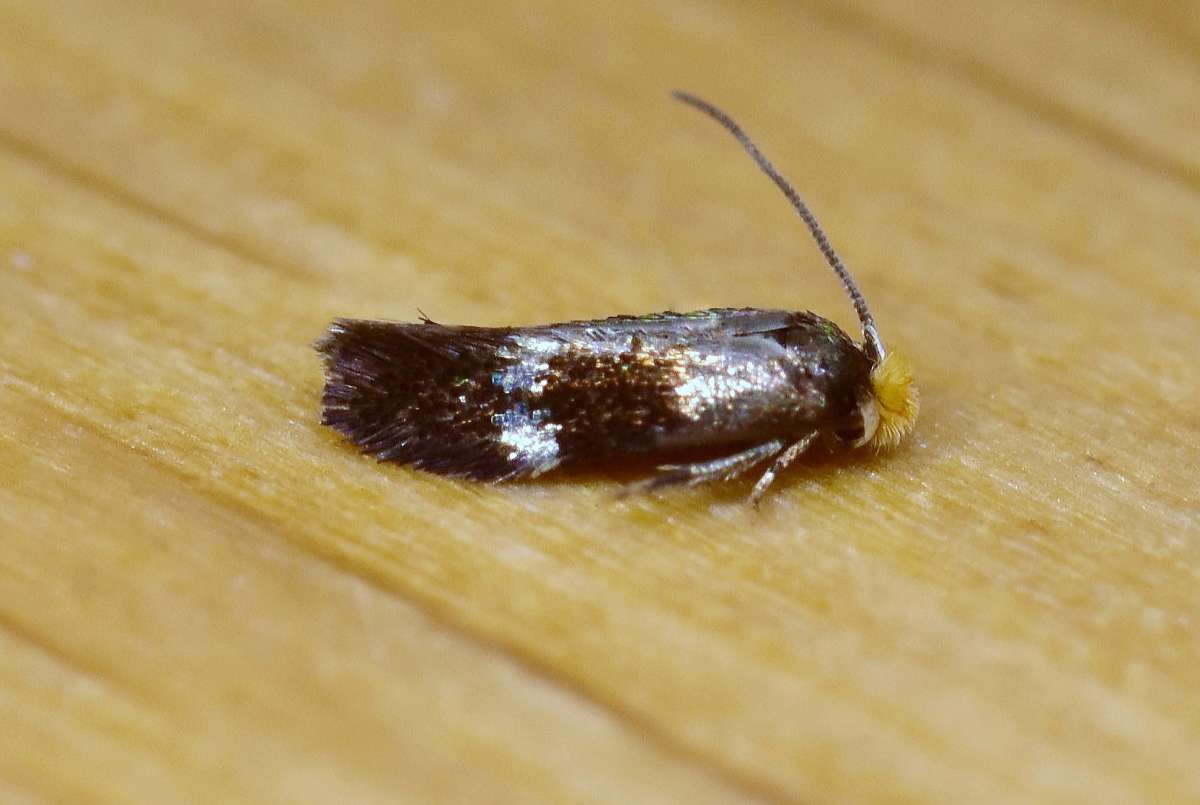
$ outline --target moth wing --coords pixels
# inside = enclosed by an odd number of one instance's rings
[[[638,316],[616,316],[603,319],[571,321],[535,327],[513,329],[507,332],[518,348],[533,354],[550,354],[567,348],[597,354],[617,354],[635,350],[638,342],[664,347],[674,345],[683,346],[726,341],[730,339],[763,335],[785,331],[795,323],[796,319],[810,314],[771,310],[718,308],[682,313],[672,311]]]
[[[507,414],[510,402],[492,380],[504,363],[502,353],[511,329],[445,326],[428,321],[417,323],[337,319],[316,347],[324,357],[326,377],[323,398],[322,422],[344,434],[367,454],[388,461],[395,461],[440,474],[484,480],[499,480],[543,472],[558,463],[553,456],[531,452],[522,453],[500,440],[502,418]]]
[[[325,360],[326,378],[322,422],[341,432],[368,454],[440,474],[484,480],[500,480],[540,474],[564,462],[619,447],[625,450],[652,449],[644,431],[648,420],[661,421],[662,430],[674,427],[674,394],[662,387],[675,375],[638,361],[625,367],[626,354],[638,351],[637,342],[656,344],[660,352],[675,345],[703,346],[721,353],[721,342],[784,331],[803,314],[756,309],[716,309],[685,313],[666,313],[563,323],[529,328],[493,328],[440,325],[427,319],[420,323],[338,319],[317,346]],[[614,426],[629,418],[628,429]]]
[[[639,316],[616,316],[598,320],[565,322],[544,327],[522,329],[515,332],[533,334],[551,332],[568,341],[585,340],[590,335],[593,340],[615,343],[620,343],[633,336],[666,340],[688,340],[730,337],[761,334],[785,329],[791,325],[799,314],[789,311],[746,308],[715,308],[683,313],[671,311]]]

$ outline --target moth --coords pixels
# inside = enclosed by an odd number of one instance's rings
[[[914,429],[920,400],[907,359],[886,350],[864,296],[806,204],[736,122],[713,105],[687,92],[674,92],[673,97],[708,115],[730,132],[791,203],[845,289],[862,325],[861,344],[829,320],[809,311],[718,308],[684,313],[670,312],[525,327],[446,326],[422,315],[418,323],[337,318],[317,345],[325,366],[322,423],[344,434],[366,454],[438,474],[494,482],[541,475],[558,467],[637,457],[707,454],[702,460],[660,465],[657,473],[626,491],[640,491],[733,478],[765,464],[750,497],[756,504],[780,472],[817,442],[833,450],[894,448]]]

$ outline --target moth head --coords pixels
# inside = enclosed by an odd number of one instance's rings
[[[870,373],[869,388],[859,395],[859,408],[863,424],[862,434],[856,442],[856,446],[869,445],[877,450],[887,450],[895,448],[913,430],[919,411],[919,392],[913,382],[911,364],[901,353],[890,352],[875,364]]]

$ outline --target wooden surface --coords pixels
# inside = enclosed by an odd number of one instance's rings
[[[1194,802],[1200,799],[1200,367],[1200,19],[1184,3],[1016,2],[560,3],[64,2],[0,2],[0,802],[18,802]],[[706,305],[812,307],[851,327],[851,310],[786,205],[717,127],[665,97],[679,85],[730,109],[806,194],[867,291],[887,340],[913,357],[925,404],[915,437],[893,456],[812,463],[787,474],[760,513],[745,507],[746,483],[614,502],[628,469],[495,488],[449,481],[364,460],[316,422],[321,373],[311,343],[335,315],[508,325]]]

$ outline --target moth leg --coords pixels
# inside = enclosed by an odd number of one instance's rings
[[[816,431],[803,437],[792,444],[784,451],[778,455],[772,464],[759,479],[751,493],[749,500],[752,505],[757,506],[761,499],[765,494],[779,472],[783,470],[808,448],[817,436]]]
[[[619,497],[651,491],[669,486],[681,484],[691,486],[718,479],[728,480],[734,478],[782,450],[787,444],[784,440],[776,439],[750,448],[741,452],[708,461],[689,464],[659,466],[660,474],[648,479],[628,485],[619,493]]]

